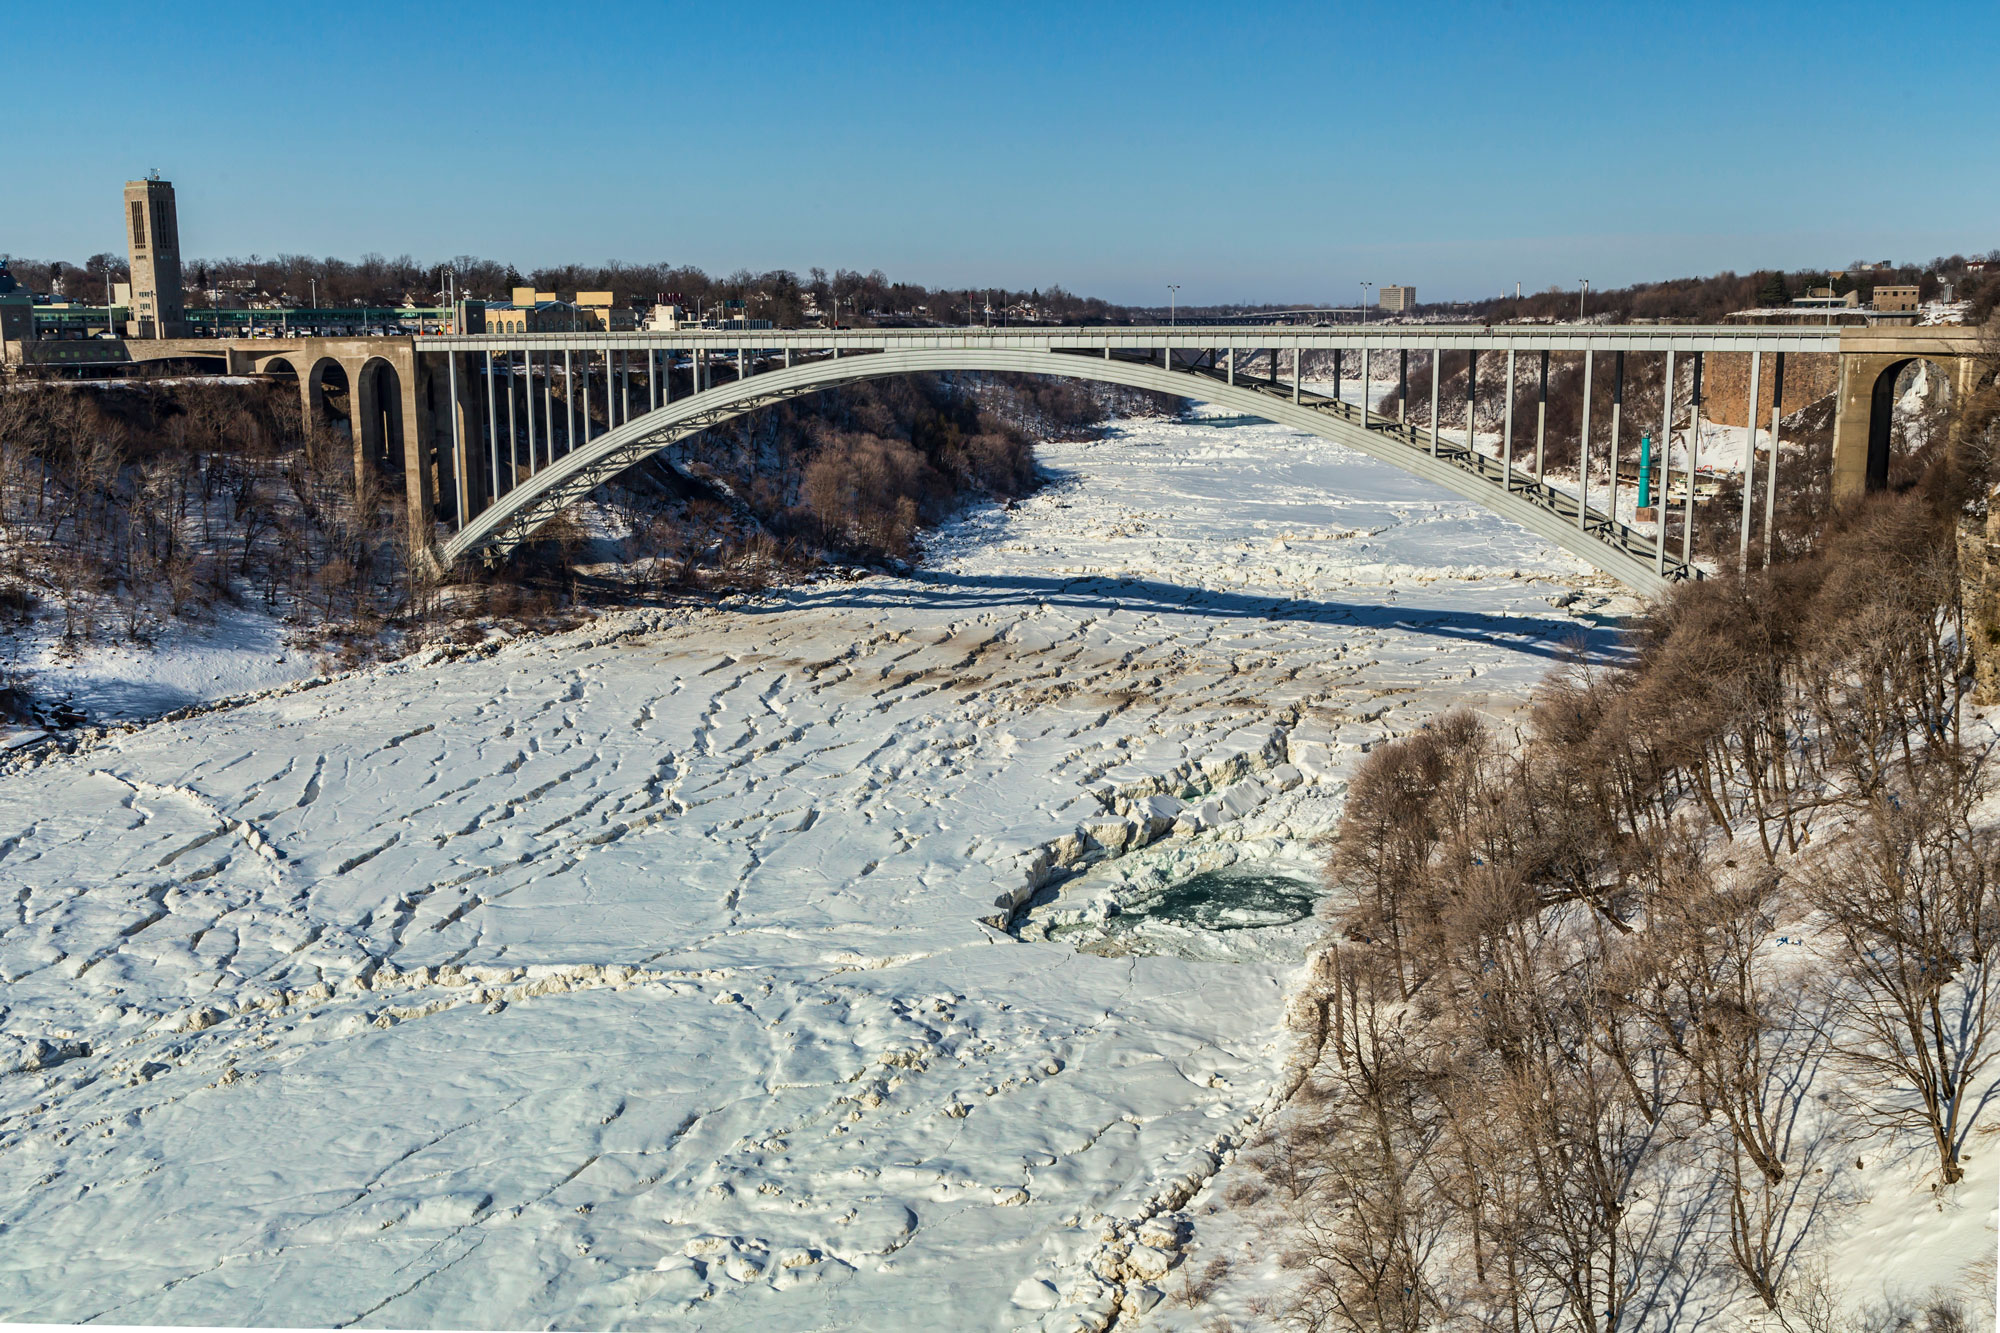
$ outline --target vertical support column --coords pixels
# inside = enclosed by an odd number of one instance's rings
[[[1503,490],[1512,493],[1512,460],[1514,429],[1514,389],[1516,362],[1516,349],[1511,346],[1507,350],[1502,454],[1503,464]]]
[[[1747,570],[1753,510],[1753,501],[1761,383],[1761,351],[1752,351],[1749,390],[1748,428],[1742,475],[1742,506],[1739,542],[1739,568]]]
[[[575,449],[575,389],[572,353],[569,349],[564,350],[565,418],[564,451],[566,455]]]
[[[740,346],[737,350],[737,378],[739,383],[748,377],[748,365],[746,349]]]
[[[468,498],[465,482],[465,443],[458,371],[459,352],[449,350],[446,354],[447,372],[448,412],[451,420],[453,485],[454,493],[455,527],[462,530],[467,520]]]
[[[1691,562],[1696,477],[1698,469],[1704,354],[1698,351],[1693,354],[1690,427],[1688,440],[1687,481],[1682,539],[1682,560],[1684,564]]]
[[[1670,346],[1666,353],[1663,395],[1663,411],[1658,450],[1662,483],[1654,499],[1657,522],[1656,573],[1664,574],[1667,539],[1667,522],[1671,463],[1670,456],[1671,430],[1674,413],[1675,381],[1675,353]]]
[[[1467,428],[1467,449],[1469,454],[1477,455],[1475,424],[1477,348],[1468,351],[1467,395],[1466,400]]]
[[[552,465],[556,458],[556,435],[554,429],[553,406],[553,354],[545,351],[543,359],[543,383],[542,392],[544,420],[544,449],[548,462]]]
[[[369,371],[366,360],[359,366],[343,365],[348,376],[353,469],[357,491],[364,483],[369,469],[376,467],[387,451],[382,424],[384,405],[380,396],[378,375]]]
[[[603,352],[605,363],[605,388],[607,411],[607,432],[617,427],[619,423],[616,396],[617,383],[613,370],[613,351],[607,343]]]
[[[1548,348],[1540,352],[1534,475],[1538,484],[1544,480],[1544,462],[1550,355]]]
[[[1579,531],[1585,530],[1587,521],[1590,456],[1590,431],[1592,412],[1594,351],[1587,348],[1585,352],[1583,397],[1580,428],[1578,512],[1577,523]]]
[[[1225,382],[1232,387],[1235,383],[1235,368],[1236,364],[1235,349],[1232,347],[1225,349]]]
[[[442,476],[434,476],[432,458],[436,443],[433,412],[434,390],[431,371],[415,340],[411,340],[398,368],[400,394],[397,426],[405,488],[405,503],[412,553],[421,553],[431,547],[434,527],[439,518],[438,507]]]
[[[787,369],[791,368],[793,363],[793,350],[789,344],[784,349],[784,367]]]
[[[1344,349],[1335,347],[1334,354],[1333,398],[1338,407],[1344,411],[1344,401],[1342,395],[1342,387],[1344,364]]]
[[[1294,356],[1292,394],[1292,401],[1296,404],[1301,402],[1302,394],[1302,374],[1305,349],[1302,344],[1294,347]]]
[[[655,411],[660,407],[658,365],[659,357],[657,349],[649,347],[646,351],[647,365],[646,375],[648,386],[649,411]]]
[[[1368,345],[1364,336],[1359,347],[1361,398],[1360,422],[1364,430],[1368,428],[1370,416],[1371,377]]]
[[[1612,532],[1617,532],[1619,465],[1622,419],[1622,401],[1625,378],[1625,351],[1615,353],[1610,444],[1610,482],[1607,512],[1613,524]]]
[[[1767,480],[1765,493],[1764,548],[1765,565],[1769,565],[1773,557],[1775,510],[1775,500],[1778,478],[1779,433],[1784,385],[1785,354],[1780,352],[1775,355]]]
[[[533,353],[531,349],[522,354],[526,365],[526,375],[522,392],[524,414],[526,419],[527,449],[529,476],[533,476],[539,465],[537,449]]]
[[[499,444],[497,424],[496,395],[493,356],[491,350],[484,353],[489,445],[491,470],[487,487],[489,505],[499,497]]]
[[[1409,389],[1409,349],[1405,347],[1399,350],[1398,424],[1407,424],[1408,416],[1407,410]]]
[[[579,359],[581,374],[581,385],[578,403],[582,442],[587,445],[591,441],[592,427],[590,412],[591,380],[591,355],[589,349],[585,348],[580,352]]]
[[[507,372],[508,434],[506,453],[509,491],[518,483],[519,461],[519,431],[516,416],[516,391],[515,354],[510,351],[504,354]]]
[[[1440,391],[1441,347],[1434,345],[1431,351],[1432,367],[1430,405],[1430,428],[1429,451],[1434,458],[1439,453],[1439,414],[1441,398]]]

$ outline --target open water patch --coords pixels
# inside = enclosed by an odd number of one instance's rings
[[[1064,882],[1032,905],[1015,930],[1021,937],[1062,942],[1082,952],[1111,956],[1160,954],[1215,961],[1276,961],[1303,956],[1320,930],[1314,912],[1321,893],[1315,859],[1304,855],[1240,856],[1233,845],[1151,849],[1102,864]]]
[[[1152,900],[1124,906],[1115,921],[1134,922],[1147,919],[1198,929],[1217,931],[1262,929],[1292,924],[1310,917],[1315,907],[1315,887],[1290,875],[1234,867],[1198,873],[1169,887]]]

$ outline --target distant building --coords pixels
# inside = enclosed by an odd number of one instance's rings
[[[1857,307],[1860,303],[1858,292],[1852,291],[1836,296],[1829,287],[1810,288],[1804,296],[1795,298],[1789,303],[1794,307],[1810,308],[1841,307]]]
[[[1881,311],[1915,311],[1919,306],[1919,287],[1913,284],[1907,285],[1880,285],[1873,289],[1873,306]]]
[[[554,293],[540,292],[531,287],[512,288],[512,303],[487,303],[484,324],[488,332],[507,333],[565,331],[582,326],[575,307],[559,300]]]
[[[1379,307],[1385,311],[1404,312],[1411,310],[1416,303],[1416,290],[1414,286],[1384,285],[1379,288]]]
[[[31,341],[35,338],[34,305],[28,293],[24,291],[0,292],[0,342],[15,343]]]
[[[124,199],[128,216],[130,269],[133,302],[127,335],[143,338],[179,338],[187,334],[183,305],[181,260],[174,192],[171,183],[152,175],[145,179],[125,182]]]
[[[609,331],[633,330],[638,322],[631,308],[616,305],[613,292],[602,292],[577,292],[576,301],[579,327]]]

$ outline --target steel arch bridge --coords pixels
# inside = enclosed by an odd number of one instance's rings
[[[1677,355],[1694,361],[1692,398],[1667,397],[1659,423],[1629,423],[1665,442],[1681,432],[1675,411],[1698,415],[1702,357],[1720,352],[1749,362],[1749,403],[1757,404],[1760,366],[1781,382],[1786,353],[1838,353],[1845,371],[1856,331],[1805,327],[1592,326],[1315,328],[1295,326],[1255,328],[716,330],[443,336],[416,340],[450,425],[438,431],[436,509],[455,529],[431,548],[440,562],[503,558],[599,485],[681,439],[776,403],[861,380],[928,372],[1000,372],[1096,381],[1207,401],[1350,447],[1486,507],[1647,596],[1702,573],[1693,560],[1695,449],[1683,450],[1683,466],[1660,467],[1662,493],[1677,492],[1653,522],[1635,525],[1618,518],[1618,487],[1631,488],[1632,446],[1620,466],[1622,390],[1626,354],[1664,354],[1670,384]],[[1507,394],[1504,445],[1496,458],[1465,431],[1438,429],[1439,365],[1445,355],[1466,355],[1468,400],[1477,389],[1482,355],[1491,381],[1501,360],[1510,386],[1523,353],[1539,357],[1545,399],[1550,353],[1581,358],[1586,387],[1595,364],[1616,377],[1608,433],[1585,412],[1579,444],[1591,467],[1578,491],[1555,485],[1518,455],[1512,393]],[[1413,401],[1409,355],[1429,356],[1431,424],[1424,429],[1304,387],[1305,357],[1356,352],[1366,399],[1371,356],[1400,352],[1403,403]],[[1846,467],[1837,448],[1835,489],[1859,493],[1873,458]],[[1777,424],[1774,392],[1763,499],[1769,541]],[[1747,559],[1757,478],[1753,468],[1743,491],[1742,550]],[[410,496],[414,515],[431,512],[431,476],[425,468]],[[686,356],[694,392],[671,399],[675,356]],[[1266,358],[1267,376],[1242,370],[1245,356]],[[1941,346],[1914,353],[1938,358],[1963,350]],[[577,431],[577,372],[582,378],[582,430]],[[1752,444],[1761,425],[1752,406]],[[590,420],[601,395],[602,421]]]
[[[996,372],[1060,376],[1202,399],[1343,444],[1483,505],[1640,591],[1654,593],[1687,574],[1685,563],[1669,553],[1664,573],[1655,568],[1657,551],[1650,540],[1591,507],[1579,526],[1575,497],[1520,472],[1503,487],[1499,460],[1441,441],[1435,455],[1421,432],[1376,418],[1364,429],[1355,406],[1305,391],[1296,404],[1285,394],[1241,380],[1232,385],[1216,374],[1078,354],[980,348],[895,351],[810,361],[717,386],[630,420],[534,473],[471,519],[438,552],[446,564],[471,555],[504,556],[601,484],[659,451],[700,431],[788,399],[863,380],[927,372]]]

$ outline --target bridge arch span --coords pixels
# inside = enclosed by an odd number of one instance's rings
[[[1046,375],[1119,385],[1207,401],[1324,438],[1399,468],[1492,510],[1645,595],[1662,594],[1670,584],[1655,563],[1593,536],[1575,518],[1573,500],[1568,517],[1464,465],[1419,449],[1389,421],[1365,428],[1342,413],[1292,399],[1268,387],[1229,383],[1151,363],[1069,352],[976,346],[882,351],[811,361],[705,390],[631,420],[538,471],[471,519],[436,553],[446,566],[466,556],[504,557],[545,524],[600,485],[653,454],[703,430],[773,404],[840,385],[905,374],[961,371]],[[1607,518],[1591,510],[1588,519]]]

